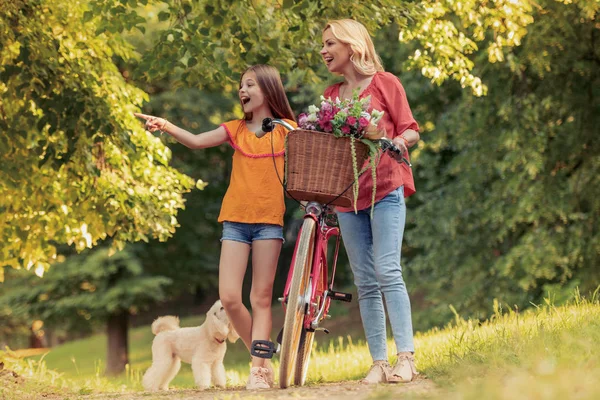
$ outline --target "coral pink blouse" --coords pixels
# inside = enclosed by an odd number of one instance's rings
[[[371,95],[371,108],[385,112],[383,117],[379,124],[379,128],[385,128],[386,136],[391,139],[403,134],[407,129],[418,131],[418,125],[413,116],[403,87],[396,76],[387,72],[377,72],[368,87],[360,95],[360,99]],[[376,168],[376,187],[375,200],[376,202],[404,184],[404,196],[407,197],[415,193],[415,186],[411,168],[403,163],[398,163],[388,155],[384,155]],[[367,171],[359,177],[359,194],[357,202],[357,209],[362,210],[371,207],[373,183],[371,173]],[[327,88],[324,93],[324,97],[334,99],[339,96],[340,82]],[[354,208],[337,207],[338,211],[345,212],[354,211]]]

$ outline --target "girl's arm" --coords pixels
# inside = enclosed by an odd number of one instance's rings
[[[221,125],[216,129],[196,135],[173,124],[165,119],[139,113],[134,113],[135,116],[146,120],[145,127],[148,130],[152,132],[159,131],[166,132],[182,144],[191,149],[199,149],[217,146],[228,141],[228,136],[226,130]]]

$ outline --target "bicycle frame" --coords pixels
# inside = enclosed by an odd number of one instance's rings
[[[324,211],[319,215],[307,212],[303,218],[312,218],[316,223],[317,228],[314,240],[313,255],[310,268],[310,298],[305,299],[308,306],[305,314],[304,323],[304,329],[311,331],[315,331],[318,327],[320,322],[328,315],[331,299],[328,294],[332,289],[334,282],[341,238],[339,228],[326,224],[326,212]],[[283,297],[283,305],[285,311],[290,289],[295,262],[298,243],[297,241],[292,260],[289,270]],[[329,281],[328,242],[334,236],[336,241],[331,272],[331,281]],[[301,228],[298,234],[301,235]]]

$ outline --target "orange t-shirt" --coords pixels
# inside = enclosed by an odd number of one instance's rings
[[[224,197],[218,221],[224,221],[244,223],[265,223],[283,226],[283,218],[285,209],[283,188],[277,175],[283,180],[284,176],[284,158],[286,129],[277,125],[272,134],[268,133],[263,138],[257,138],[253,132],[249,131],[244,120],[235,120],[220,125],[225,128],[229,137],[229,142],[234,149],[231,177],[228,189]],[[297,126],[293,121],[286,120],[290,124]]]

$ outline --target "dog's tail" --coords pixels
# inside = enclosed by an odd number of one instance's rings
[[[179,328],[179,318],[175,316],[163,316],[165,317],[160,317],[153,322],[151,328],[153,334],[156,335],[160,333],[160,332],[174,330]]]

